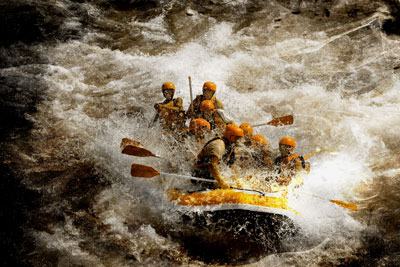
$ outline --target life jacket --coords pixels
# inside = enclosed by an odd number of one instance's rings
[[[217,128],[220,129],[224,129],[226,124],[216,111],[214,110],[212,115],[212,119],[211,120],[207,120],[207,119],[204,117],[201,118],[206,119],[210,124],[211,131]]]
[[[204,156],[204,152],[207,145],[214,141],[219,139],[225,142],[225,153],[222,157],[222,161],[229,166],[233,165],[235,161],[235,153],[234,144],[229,142],[229,141],[222,137],[217,137],[213,139],[212,139],[205,144],[203,148],[200,152],[197,157],[198,159],[195,166],[197,168],[201,168],[208,167],[210,163],[211,158]]]
[[[275,165],[279,166],[280,168],[279,173],[285,165],[286,166],[288,166],[285,168],[292,168],[294,167],[293,164],[295,160],[295,159],[299,158],[301,162],[303,170],[304,169],[306,168],[306,164],[303,156],[302,156],[298,154],[292,154],[284,157],[279,156],[279,157],[275,159]],[[283,164],[284,166],[282,166]]]
[[[193,101],[193,118],[200,118],[201,116],[200,106],[202,101],[205,100],[206,100],[203,95],[197,95],[195,99]],[[210,99],[214,105],[215,107],[216,105],[216,97],[214,96]],[[192,112],[190,106],[188,112],[189,113],[191,113]]]
[[[184,111],[182,107],[178,103],[178,98],[176,98],[172,100],[172,101],[160,103],[161,107],[160,114],[163,120],[162,125],[163,123],[163,128],[168,129],[183,128],[186,120],[186,119]],[[164,107],[178,107],[183,110],[181,110],[177,111],[169,109],[163,108]]]

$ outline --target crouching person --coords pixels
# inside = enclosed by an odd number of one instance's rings
[[[210,183],[204,182],[198,183],[205,188],[221,188],[225,189],[230,187],[224,180],[219,171],[220,165],[223,163],[230,167],[232,167],[235,162],[235,152],[237,143],[244,135],[243,130],[234,124],[226,125],[224,136],[215,138],[207,142],[197,157],[197,161],[194,168],[193,175],[202,178],[210,179]]]

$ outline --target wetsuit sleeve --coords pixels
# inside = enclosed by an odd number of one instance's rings
[[[199,105],[198,102],[200,101],[200,97],[198,94],[195,99],[194,99],[190,105],[188,110],[187,111],[187,115],[189,118],[193,118],[196,117],[197,107]]]
[[[223,104],[219,99],[215,98],[215,102],[214,105],[215,109],[224,109],[224,105]]]
[[[183,102],[182,98],[178,97],[177,99],[176,97],[176,100],[174,104],[175,104],[175,106],[179,108],[179,110],[183,111],[184,110],[183,107]]]
[[[230,118],[226,116],[226,112],[225,114],[224,110],[220,109],[217,109],[216,112],[218,116],[222,119],[225,124],[229,124],[234,122],[230,119]]]

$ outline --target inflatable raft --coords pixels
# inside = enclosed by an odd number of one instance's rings
[[[227,259],[235,254],[238,259],[242,257],[256,257],[265,253],[276,252],[285,250],[282,246],[282,241],[297,234],[299,230],[291,219],[298,216],[298,212],[289,206],[285,192],[265,193],[253,190],[235,189],[219,189],[191,192],[175,189],[169,193],[170,200],[176,203],[185,230],[180,231],[180,237],[188,251],[202,259],[216,260]]]

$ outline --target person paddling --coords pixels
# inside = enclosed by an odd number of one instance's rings
[[[222,132],[225,128],[225,125],[233,123],[233,121],[228,119],[224,116],[224,114],[219,113],[214,107],[213,101],[209,100],[205,100],[201,102],[200,108],[201,118],[205,119],[210,125],[212,130],[216,129]]]
[[[216,92],[216,84],[212,82],[205,82],[202,89],[203,94],[201,95],[197,95],[196,97],[190,105],[187,112],[187,116],[190,118],[196,118],[201,117],[201,113],[200,108],[201,102],[205,100],[211,100],[213,104],[215,109],[224,109],[224,107],[221,101],[214,96]]]
[[[224,189],[229,188],[229,185],[225,182],[223,177],[220,175],[219,168],[220,164],[224,163],[231,168],[235,162],[235,153],[236,147],[239,141],[244,135],[243,130],[234,124],[226,125],[226,128],[223,137],[217,137],[207,142],[197,157],[197,161],[194,168],[193,175],[196,177],[204,178],[217,181],[217,183],[207,183],[202,182],[201,185],[206,188],[212,188],[213,186]]]
[[[277,168],[278,174],[279,175],[277,180],[279,184],[284,185],[289,185],[291,181],[292,177],[294,177],[303,169],[309,172],[310,167],[309,163],[304,160],[303,156],[298,154],[294,154],[293,151],[296,145],[295,140],[290,137],[283,137],[279,142],[279,150],[282,155],[276,158],[274,163]]]
[[[151,123],[152,126],[156,121],[160,121],[164,129],[173,131],[178,129],[182,129],[185,127],[185,123],[186,119],[184,110],[182,104],[182,100],[180,97],[176,98],[173,98],[175,93],[175,85],[171,82],[165,82],[162,86],[162,92],[165,98],[163,102],[155,104],[154,107],[156,111],[156,115]]]

